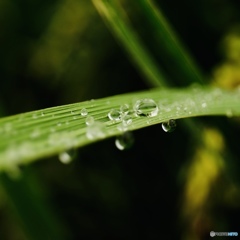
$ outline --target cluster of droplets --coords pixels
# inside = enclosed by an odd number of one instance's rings
[[[120,150],[124,150],[132,146],[133,142],[133,137],[132,133],[128,132],[128,128],[127,128],[132,122],[132,114],[139,117],[149,117],[149,118],[157,116],[159,113],[159,107],[155,101],[153,99],[145,98],[146,99],[141,99],[136,101],[133,106],[133,110],[130,110],[129,105],[125,104],[119,107],[121,108],[117,109],[113,109],[108,113],[108,117],[111,121],[116,122],[121,121],[121,124],[118,125],[118,130],[122,132],[122,134],[116,138],[115,143],[116,147]],[[165,132],[171,132],[175,130],[176,126],[176,124],[175,120],[171,119],[169,121],[162,123],[162,127]],[[150,125],[150,120],[148,120],[148,121]]]

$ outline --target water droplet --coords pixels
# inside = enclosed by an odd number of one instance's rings
[[[116,147],[120,150],[124,150],[128,149],[133,145],[134,141],[134,140],[133,136],[131,132],[124,132],[124,133],[116,138],[115,143]]]
[[[66,151],[59,154],[59,161],[64,164],[68,164],[72,162],[72,161],[75,157],[76,156],[76,152],[75,149],[71,149],[71,150]]]
[[[81,115],[82,116],[87,116],[88,112],[86,108],[81,109],[81,113],[80,111]]]
[[[75,114],[75,111],[73,110],[71,110],[71,114]]]
[[[45,116],[44,112],[41,112],[41,116]]]
[[[207,107],[207,103],[205,102],[204,102],[201,104],[202,108],[206,108]]]
[[[137,100],[133,107],[135,111],[138,116],[143,116],[152,117],[157,116],[159,109],[156,103],[153,99],[143,99],[141,100]]]
[[[117,127],[118,130],[122,132],[123,132],[127,131],[128,127],[127,129],[127,125],[122,122],[123,123],[120,123]]]
[[[88,126],[87,128],[86,135],[88,139],[90,139],[103,138],[105,135],[105,125],[101,122],[94,122],[94,123]]]
[[[170,119],[169,121],[162,123],[162,129],[166,132],[171,132],[175,130],[176,128],[176,121],[174,119]]]
[[[88,126],[93,124],[94,122],[95,121],[93,116],[89,116],[85,119],[87,120],[85,122],[87,126],[88,124]]]
[[[58,121],[57,126],[61,126],[62,124],[63,123],[59,122]]]
[[[132,117],[131,116],[127,114],[128,115],[124,115],[122,118],[122,121],[123,125],[127,126],[131,124],[132,122]]]
[[[129,105],[128,104],[124,104],[120,106],[120,112],[122,113],[126,113],[124,114],[128,113],[129,109]]]
[[[112,109],[108,114],[109,119],[115,121],[120,121],[121,119],[121,112],[120,111],[116,109]]]

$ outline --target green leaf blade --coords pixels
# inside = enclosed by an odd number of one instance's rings
[[[83,146],[104,139],[122,134],[123,130],[133,131],[139,129],[166,121],[170,119],[177,119],[201,116],[215,116],[219,115],[228,116],[240,116],[240,95],[239,91],[227,91],[215,88],[209,88],[196,88],[174,89],[162,90],[156,89],[149,91],[126,94],[95,100],[44,109],[27,113],[25,113],[0,119],[0,170],[6,170],[18,164],[25,164],[33,161],[37,159],[47,157],[69,149]],[[112,109],[119,109],[121,105],[128,104],[132,110],[135,101],[147,98],[153,99],[157,103],[159,110],[158,114],[154,117],[138,116],[132,112],[132,123],[126,127],[122,127],[122,121],[113,121],[108,118],[108,112]],[[91,115],[97,122],[101,122],[103,126],[102,135],[89,138],[88,133],[89,128],[86,124],[86,117]],[[84,107],[88,111],[87,116],[81,116],[81,111]]]

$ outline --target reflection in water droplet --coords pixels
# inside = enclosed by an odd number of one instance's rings
[[[153,99],[140,99],[142,100],[137,100],[133,107],[133,108],[138,116],[143,116],[152,117],[157,116],[159,109],[156,103]]]
[[[120,121],[121,119],[121,112],[120,111],[116,109],[112,109],[108,114],[108,118],[111,120],[116,121]]]
[[[128,149],[133,145],[134,141],[134,140],[133,136],[131,132],[124,132],[124,133],[116,138],[115,143],[116,147],[120,150],[124,150]]]
[[[85,125],[89,125],[88,126],[93,124],[94,122],[94,117],[92,116],[88,116],[86,119],[85,123],[87,124]]]
[[[82,116],[87,116],[88,112],[86,108],[81,109],[81,113],[80,111],[81,115]]]
[[[175,130],[176,128],[176,121],[174,119],[170,119],[169,121],[162,123],[162,129],[166,132],[171,132]]]
[[[72,162],[72,161],[76,156],[76,151],[75,149],[71,149],[71,150],[66,151],[59,154],[59,161],[64,164],[68,164]]]
[[[101,122],[94,122],[94,123],[88,126],[87,125],[86,135],[88,139],[93,139],[91,140],[98,138],[103,138],[105,135],[105,125]]]

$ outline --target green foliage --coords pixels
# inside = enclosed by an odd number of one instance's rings
[[[44,109],[36,111],[4,118],[0,120],[1,137],[0,154],[0,170],[7,170],[13,168],[16,164],[27,163],[38,159],[39,158],[50,156],[72,148],[80,147],[93,142],[121,134],[125,131],[131,131],[163,122],[173,119],[212,115],[220,115],[232,117],[240,115],[240,108],[239,103],[240,95],[239,91],[225,91],[218,88],[217,89],[194,87],[187,89],[154,90],[137,93],[133,93],[84,102]],[[134,106],[137,100],[152,99],[157,103],[158,111],[157,115],[152,117],[146,116],[138,116]],[[129,108],[128,115],[132,122],[124,125],[124,120],[113,120],[109,119],[108,114],[112,109],[120,110],[125,103]],[[90,116],[94,118],[95,123],[89,126],[85,123]],[[98,122],[104,124],[101,126],[93,126]]]

